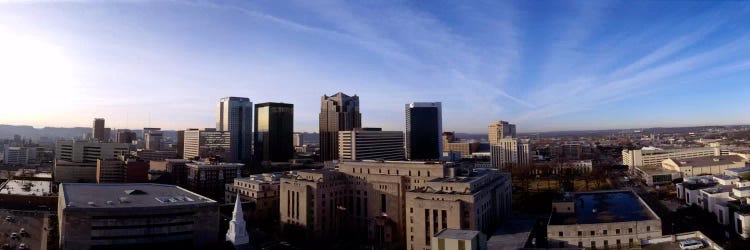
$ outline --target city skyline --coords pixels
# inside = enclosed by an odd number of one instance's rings
[[[519,132],[708,125],[748,124],[750,86],[742,81],[747,78],[750,28],[740,24],[750,21],[748,3],[679,3],[614,2],[486,3],[370,3],[334,3],[310,6],[301,3],[295,7],[277,3],[234,3],[122,1],[85,3],[76,1],[26,3],[11,1],[0,4],[0,54],[11,55],[0,58],[0,82],[9,96],[0,101],[5,106],[24,104],[26,108],[0,110],[0,124],[64,127],[88,127],[93,117],[105,117],[108,127],[134,129],[153,126],[170,130],[213,127],[216,100],[226,96],[247,97],[254,102],[283,102],[297,105],[294,126],[299,132],[317,132],[320,95],[341,92],[361,97],[362,126],[396,130],[403,129],[403,105],[410,102],[439,101],[443,103],[443,130],[482,133],[493,120],[506,120],[519,125]]]

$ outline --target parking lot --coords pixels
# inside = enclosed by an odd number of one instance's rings
[[[42,244],[46,244],[46,240],[44,226],[44,215],[39,213],[0,209],[0,249],[20,249],[23,243],[26,249],[41,249]]]

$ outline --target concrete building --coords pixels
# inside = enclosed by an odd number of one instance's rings
[[[456,138],[454,132],[442,132],[443,153],[448,152],[459,152],[463,156],[469,156],[478,151],[480,146],[480,143],[476,141],[462,141]]]
[[[673,181],[677,180],[682,177],[682,173],[678,171],[670,170],[665,169],[659,166],[640,166],[638,167],[634,167],[634,173],[640,178],[645,181],[648,186],[671,184]]]
[[[294,133],[293,136],[293,145],[296,147],[300,147],[304,145],[304,137],[302,133]]]
[[[184,143],[184,159],[197,159],[213,157],[217,157],[228,161],[232,159],[231,150],[231,136],[229,131],[218,131],[214,129],[207,128],[203,130],[193,129],[189,129],[184,132],[185,136]]]
[[[323,239],[335,237],[357,237],[381,249],[430,249],[432,236],[443,229],[491,230],[510,210],[510,177],[493,170],[461,171],[455,169],[453,163],[444,163],[393,161],[346,161],[339,163],[339,169],[301,170],[281,178],[280,191],[280,203],[281,220],[285,227],[299,227],[316,237]],[[428,220],[424,220],[423,211],[430,211]]]
[[[661,237],[661,220],[638,195],[631,191],[617,190],[613,191],[604,191],[580,193],[576,193],[558,202],[553,202],[553,212],[547,227],[547,236],[550,247],[571,248],[636,248],[640,246],[642,240]]]
[[[59,186],[58,214],[59,222],[59,249],[94,249],[105,248],[128,249],[136,248],[155,249],[201,249],[217,246],[219,231],[218,202],[176,186],[155,184],[82,184],[64,183]]]
[[[163,136],[163,133],[160,128],[144,128],[143,131],[143,136],[145,144],[145,149],[150,150],[155,150],[153,151],[161,150],[161,144]]]
[[[677,171],[681,172],[685,177],[710,174],[715,175],[724,174],[726,169],[745,167],[745,161],[742,157],[735,155],[728,155],[724,156],[713,156],[695,157],[678,159],[674,158],[669,158],[662,161],[662,168],[666,170]]]
[[[107,159],[116,158],[121,155],[128,155],[129,145],[124,143],[112,143],[79,141],[58,141],[56,145],[54,168],[54,178],[56,182],[96,182],[96,161],[99,159]]]
[[[345,131],[339,131],[339,159],[343,161],[346,160],[387,160],[396,161],[404,159],[404,134],[400,131],[383,131],[379,128],[354,128],[356,129]]]
[[[349,131],[356,128],[361,128],[361,114],[359,110],[359,97],[355,95],[351,97],[340,92],[330,97],[326,95],[321,97],[321,110],[319,116],[319,131],[320,157],[321,161],[328,161],[337,160],[339,156],[338,139],[338,131]]]
[[[253,134],[252,130],[253,124],[253,105],[248,98],[240,97],[226,97],[220,99],[217,106],[217,115],[216,130],[226,132],[230,137],[228,142],[230,146],[226,147],[228,151],[226,160],[230,162],[249,162],[251,159],[253,139]]]
[[[442,110],[440,102],[416,102],[405,105],[405,149],[406,159],[411,160],[440,160],[443,151],[442,134]]]
[[[191,163],[193,161],[182,159],[166,159],[163,161],[150,161],[150,169],[163,169],[167,173],[171,175],[172,179],[176,185],[183,187],[187,187],[187,178],[188,174],[187,167],[187,163]]]
[[[223,201],[225,194],[225,185],[233,182],[234,178],[241,177],[241,169],[244,164],[238,163],[219,163],[201,162],[193,161],[195,162],[186,163],[187,176],[186,183],[187,188],[192,191],[223,203]]]
[[[144,183],[148,182],[149,162],[139,159],[121,156],[115,159],[98,159],[96,169],[96,183]]]
[[[162,161],[166,159],[175,159],[179,158],[178,156],[178,152],[174,150],[156,150],[140,149],[136,151],[135,152],[135,156],[146,161]]]
[[[24,165],[29,164],[30,160],[36,158],[37,151],[36,148],[24,147],[12,147],[6,145],[3,150],[3,164],[10,165]]]
[[[644,166],[660,166],[664,160],[669,158],[676,159],[682,159],[709,156],[718,156],[719,154],[715,148],[705,147],[699,148],[664,149],[652,148],[645,148],[638,150],[628,150],[626,149],[622,151],[622,157],[623,165],[627,165],[631,167]]]
[[[95,141],[103,142],[107,142],[108,138],[108,135],[105,135],[105,119],[101,118],[95,118],[93,122],[92,129],[92,136]]]
[[[293,138],[293,126],[294,108],[293,104],[279,103],[261,103],[255,105],[254,146],[254,156],[256,162],[262,162],[266,161],[275,162],[287,162],[294,157]]]
[[[501,139],[500,138],[499,143],[490,145],[491,163],[494,168],[501,169],[508,169],[519,165],[519,148],[518,139],[509,137],[505,138]]]
[[[516,137],[516,128],[515,124],[511,124],[505,121],[493,121],[488,127],[488,140],[490,144],[500,144],[501,142],[500,140],[507,137]]]
[[[434,250],[488,250],[486,236],[482,233],[478,231],[468,230],[444,229],[434,236],[431,241],[432,242],[431,249]]]
[[[235,200],[238,194],[242,202],[250,202],[255,203],[244,217],[252,221],[270,221],[279,219],[279,202],[280,179],[285,173],[278,172],[276,173],[268,173],[252,175],[248,177],[240,178],[235,178],[232,184],[226,184],[225,199],[227,201]]]

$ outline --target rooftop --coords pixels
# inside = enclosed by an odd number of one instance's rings
[[[4,185],[0,185],[0,194],[24,195],[25,196],[51,196],[51,181],[23,180],[8,180]]]
[[[434,236],[437,238],[457,239],[462,240],[470,240],[478,236],[480,232],[479,231],[467,230],[448,229],[444,229]]]
[[[714,175],[714,178],[724,180],[737,180],[740,178],[736,177],[723,175]]]
[[[744,162],[743,158],[737,155],[729,155],[725,156],[709,156],[692,158],[684,159],[671,159],[676,162],[679,167],[687,166],[698,167],[709,166],[724,165],[731,164],[739,162]]]
[[[657,218],[639,199],[632,191],[621,191],[592,192],[584,193],[575,193],[573,200],[575,203],[575,213],[553,213],[550,219],[550,225],[592,224],[650,220]]]
[[[82,183],[62,183],[60,186],[60,201],[66,202],[66,208],[85,208],[89,209],[106,208],[156,207],[199,204],[206,203],[216,203],[216,201],[210,199],[174,185],[155,184],[145,183],[104,184]]]
[[[743,167],[739,168],[729,168],[724,171],[730,171],[738,173],[746,172],[750,172],[750,167]]]

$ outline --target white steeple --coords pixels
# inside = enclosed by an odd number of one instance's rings
[[[249,244],[249,236],[246,229],[242,211],[240,199],[240,195],[238,193],[234,208],[232,220],[229,223],[229,228],[226,234],[226,240],[232,242],[236,246],[245,245]]]

